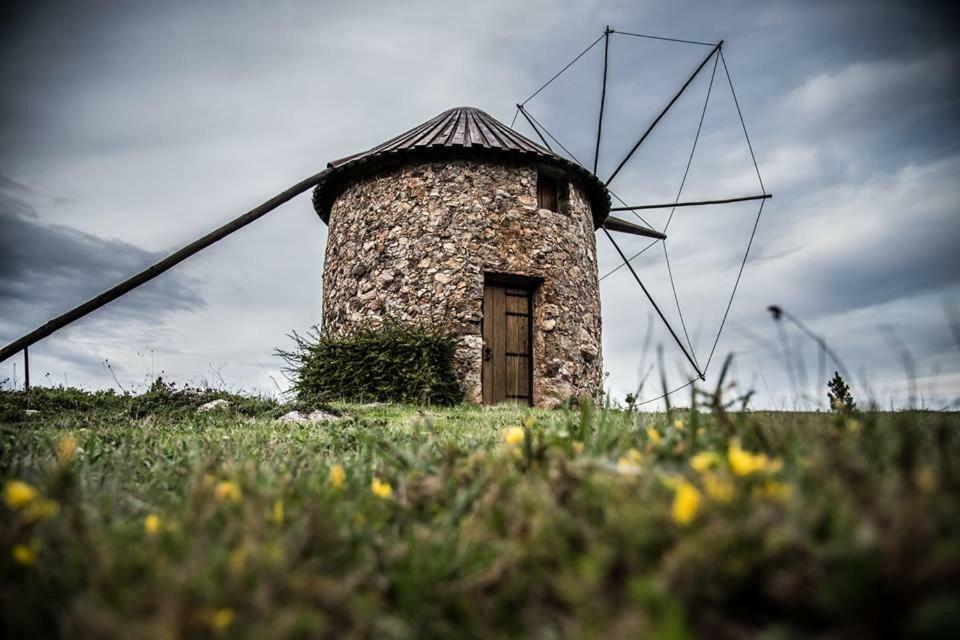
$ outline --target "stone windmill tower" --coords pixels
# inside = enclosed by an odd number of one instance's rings
[[[370,150],[332,162],[313,194],[314,209],[329,227],[323,279],[323,329],[339,332],[381,322],[386,318],[445,326],[459,338],[454,367],[470,401],[487,403],[513,401],[551,407],[571,397],[599,395],[602,383],[600,302],[594,231],[606,221],[611,204],[604,184],[590,172],[526,138],[480,110],[462,106],[448,111]]]

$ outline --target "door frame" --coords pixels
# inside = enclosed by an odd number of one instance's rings
[[[484,292],[489,285],[527,290],[529,298],[528,337],[529,346],[528,369],[527,373],[530,392],[529,406],[535,406],[534,371],[534,361],[536,356],[534,328],[535,298],[537,292],[544,279],[541,277],[499,272],[484,272]],[[486,315],[482,302],[481,327],[482,351],[486,346]],[[483,398],[483,374],[484,360],[481,350],[481,398]]]

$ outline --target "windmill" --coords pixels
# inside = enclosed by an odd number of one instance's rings
[[[198,252],[251,223],[305,191],[315,188],[314,207],[322,193],[332,194],[331,199],[339,194],[328,189],[346,169],[386,155],[384,149],[407,151],[423,146],[419,131],[427,131],[435,147],[470,147],[471,126],[477,128],[477,137],[483,144],[473,146],[501,153],[533,154],[541,162],[560,167],[590,184],[588,190],[606,195],[611,184],[690,85],[712,63],[711,87],[721,64],[731,89],[760,186],[760,194],[690,202],[679,200],[694,155],[692,150],[676,199],[670,203],[630,205],[620,199],[620,206],[611,207],[606,203],[594,208],[594,223],[614,247],[622,262],[617,268],[626,266],[673,340],[696,374],[685,386],[704,379],[735,295],[766,199],[770,198],[763,185],[723,53],[722,42],[716,44],[619,31],[607,27],[601,35],[529,97],[517,105],[510,131],[521,115],[543,143],[543,149],[518,134],[514,135],[501,124],[475,109],[454,109],[399,137],[402,142],[389,141],[367,152],[332,162],[326,169],[300,182],[241,216],[187,245],[159,262],[90,300],[53,319],[0,350],[0,363],[23,350],[27,384],[29,389],[29,347],[61,328],[85,316],[154,278]],[[677,208],[759,201],[759,207],[739,272],[708,358],[702,368],[696,358],[684,324],[685,344],[631,264],[646,248],[629,258],[610,232],[646,237],[651,240],[647,248],[662,242],[666,256],[666,233],[670,218],[662,231],[652,228],[638,212],[651,209],[670,209],[672,214]],[[609,43],[613,35],[677,42],[709,48],[709,52],[666,105],[644,130],[610,175],[605,178],[598,175],[607,89]],[[571,155],[563,144],[531,113],[528,103],[602,41],[604,45],[603,76],[592,171]],[[623,219],[620,215],[635,215],[643,225]],[[701,127],[709,98],[709,91],[700,118]],[[570,157],[569,161],[559,155],[560,149]],[[701,133],[698,126],[694,149]],[[528,399],[532,400],[532,392],[528,390]]]
[[[559,139],[550,132],[530,110],[528,104],[577,63],[591,50],[603,43],[602,79],[592,166],[592,171],[621,206],[613,206],[602,228],[603,233],[620,258],[619,264],[600,277],[601,282],[625,266],[676,346],[695,373],[689,379],[659,396],[642,400],[638,404],[654,402],[705,379],[730,312],[755,238],[766,200],[772,197],[765,187],[723,50],[724,41],[714,43],[615,30],[607,25],[603,33],[522,102],[517,104],[511,127],[521,116],[545,145],[550,142],[573,160],[583,165]],[[678,208],[716,206],[756,201],[757,205],[749,235],[739,266],[705,362],[701,364],[697,358],[686,327],[671,266],[666,234]],[[610,41],[614,35],[626,38],[637,38],[705,48],[707,53],[665,105],[639,134],[634,143],[609,175],[600,175],[597,169],[600,165],[608,78]],[[670,202],[630,205],[610,190],[611,185],[665,117],[698,77],[709,72],[709,82],[690,150],[675,198]],[[760,193],[696,200],[681,200],[695,155],[718,72],[721,68],[736,110],[739,125],[746,143]],[[680,321],[679,329],[670,322],[633,265],[636,259],[658,244],[662,246],[677,316]],[[652,240],[628,257],[610,231],[646,236]],[[662,228],[657,230],[638,212],[669,209],[669,214]],[[624,214],[637,216],[642,227],[617,217]]]

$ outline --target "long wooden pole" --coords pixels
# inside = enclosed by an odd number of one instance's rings
[[[709,55],[704,59],[693,73],[667,105],[653,121],[630,151],[617,167],[605,183],[605,187],[610,184],[650,133],[692,82],[707,63],[722,47],[723,41],[720,41],[711,51]]]
[[[651,209],[699,206],[742,202],[773,198],[773,194],[765,194],[713,200],[680,202],[632,206],[616,207],[611,208],[610,211],[631,211]]]
[[[155,278],[198,252],[258,219],[288,201],[318,184],[327,170],[325,170],[300,182],[253,209],[180,249],[169,256],[119,284],[56,318],[0,349],[0,363],[60,329],[102,307],[139,286]]]
[[[661,240],[666,239],[666,235],[653,229],[632,223],[613,216],[608,216],[603,223],[603,228],[612,231],[616,231],[644,237],[659,239]]]
[[[602,131],[602,124],[604,112],[608,65],[608,59],[609,45],[611,29],[608,24],[605,29],[604,33],[605,37],[602,86],[597,135],[593,168],[594,175],[597,174]]]

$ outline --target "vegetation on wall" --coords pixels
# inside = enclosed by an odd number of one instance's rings
[[[280,350],[276,351],[286,362],[292,382],[292,389],[301,403],[339,401],[366,402],[396,402],[437,405],[451,405],[460,401],[463,394],[452,368],[455,343],[453,336],[441,329],[409,325],[389,320],[384,326],[364,328],[341,336],[313,330],[304,336],[294,332],[291,336],[296,346],[290,351]]]

